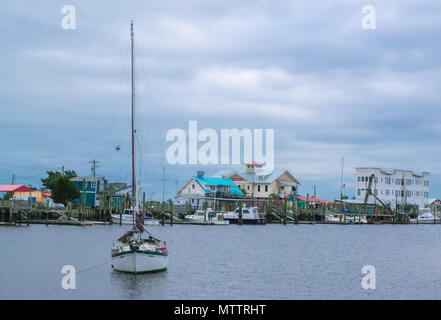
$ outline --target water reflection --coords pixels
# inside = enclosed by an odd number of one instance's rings
[[[168,270],[154,273],[134,274],[120,272],[112,270],[110,275],[110,279],[112,290],[117,290],[126,299],[148,299],[153,296],[157,296],[159,292],[167,291],[165,289],[167,281],[166,280],[168,276]]]

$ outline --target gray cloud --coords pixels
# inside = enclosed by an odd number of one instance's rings
[[[441,189],[441,172],[438,163],[441,153],[439,142],[441,127],[439,123],[441,66],[439,61],[441,24],[439,17],[441,5],[438,1],[370,1],[377,8],[377,30],[365,31],[360,26],[362,1],[239,1],[164,1],[158,2],[126,1],[75,1],[69,2],[77,8],[77,30],[65,31],[60,26],[62,4],[53,1],[23,2],[5,1],[0,16],[1,65],[0,80],[0,103],[3,112],[0,121],[0,147],[3,151],[0,163],[0,183],[8,183],[13,172],[19,177],[17,182],[37,184],[44,172],[62,166],[75,169],[81,174],[89,174],[88,160],[94,158],[102,161],[98,172],[114,180],[128,180],[130,90],[129,84],[129,21],[135,19],[137,98],[139,119],[140,145],[143,149],[141,170],[147,192],[155,192],[155,197],[160,195],[166,131],[174,127],[186,129],[190,120],[198,120],[200,128],[274,128],[276,132],[276,165],[290,169],[302,183],[301,193],[311,192],[314,183],[323,197],[332,198],[338,194],[340,157],[345,157],[346,178],[349,188],[354,180],[354,167],[368,165],[432,171],[432,196],[439,196]],[[166,197],[171,197],[180,183],[202,166],[166,166]],[[220,166],[205,167],[208,174],[216,171]],[[112,148],[118,143],[122,148],[119,153]]]

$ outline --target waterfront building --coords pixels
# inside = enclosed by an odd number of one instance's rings
[[[364,200],[367,188],[373,173],[374,177],[371,186],[371,191],[382,201],[387,205],[390,205],[392,209],[399,208],[407,204],[417,205],[422,209],[429,203],[430,187],[430,173],[426,172],[416,172],[408,170],[386,169],[371,167],[360,167],[356,169],[356,200]],[[367,198],[369,203],[373,203],[377,200],[371,195]]]
[[[204,172],[200,172],[195,176],[191,177],[177,193],[176,200],[186,202],[188,199],[193,206],[198,205],[202,208],[203,202],[207,201],[210,206],[214,203],[216,199],[229,199],[237,197],[241,197],[244,195],[242,191],[233,180],[225,178],[213,177],[204,177]]]
[[[300,183],[288,170],[282,169],[275,169],[271,174],[263,175],[259,174],[259,170],[265,164],[253,161],[245,163],[245,170],[233,171],[229,170],[221,171],[215,174],[214,177],[229,178],[237,184],[238,188],[242,190],[247,197],[252,197],[255,199],[267,199],[272,193],[284,198],[298,195],[298,190]]]
[[[22,191],[20,191],[14,192],[13,197],[14,200],[32,200],[33,203],[41,204],[45,204],[48,202],[46,201],[51,201],[51,199],[52,193],[48,191],[42,191],[34,190],[30,192]]]
[[[103,177],[78,177],[78,176],[71,179],[72,182],[76,185],[80,192],[80,197],[72,201],[78,203],[82,203],[83,191],[83,180],[85,180],[85,188],[86,194],[85,198],[86,206],[94,207],[100,205],[103,198],[104,194],[103,194],[106,189],[107,184],[107,180]]]

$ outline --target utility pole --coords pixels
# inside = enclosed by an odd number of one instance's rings
[[[94,159],[90,161],[87,162],[92,164],[91,168],[92,176],[95,177],[96,177],[96,168],[100,167],[97,164],[101,161],[98,161]],[[63,168],[63,176],[64,174],[64,166]]]
[[[344,212],[343,199],[343,176],[344,170],[343,172],[344,163],[344,159],[342,156],[341,163],[341,182],[340,191],[341,189],[340,198],[340,207],[341,205],[340,215],[343,211],[344,222],[346,222],[346,213]],[[341,219],[341,214],[340,216],[340,221]]]
[[[12,183],[10,184],[14,185],[15,179],[15,174],[12,174]]]
[[[165,167],[163,167],[162,174],[162,202],[166,201],[164,200],[164,196],[165,188],[164,183]]]
[[[253,204],[254,188],[254,178],[253,176],[252,181],[251,200],[251,206],[252,208],[254,204]]]

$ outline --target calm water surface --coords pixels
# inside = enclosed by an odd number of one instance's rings
[[[441,299],[441,225],[363,225],[359,226],[316,225],[216,226],[194,226],[180,225],[161,227],[149,227],[154,236],[167,240],[170,254],[169,267],[166,272],[133,276],[113,271],[110,266],[110,250],[112,243],[128,227],[112,226],[81,227],[32,225],[28,227],[0,227],[0,299],[20,298],[25,299],[272,299]],[[76,290],[62,290],[61,285],[61,267],[70,264],[77,269]],[[366,291],[361,288],[361,270],[364,265],[373,265],[376,269],[376,290]]]

